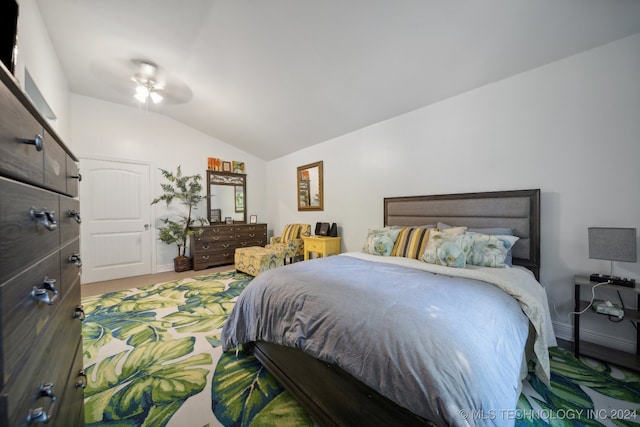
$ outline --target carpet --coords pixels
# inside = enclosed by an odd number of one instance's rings
[[[126,290],[82,299],[86,316],[83,327],[84,364],[88,382],[85,392],[85,418],[87,427],[107,426],[186,427],[242,426],[313,426],[313,422],[286,390],[251,356],[233,352],[222,353],[220,345],[221,329],[237,297],[253,277],[230,271]],[[630,426],[640,424],[640,374],[586,358],[576,359],[570,352],[554,347],[551,351],[552,380],[550,389],[530,371],[516,408],[466,412],[460,416],[479,421],[510,418],[519,426],[585,425]]]

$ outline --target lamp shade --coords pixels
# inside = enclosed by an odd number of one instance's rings
[[[588,230],[589,258],[626,262],[636,262],[637,258],[636,249],[636,228],[618,228],[590,227]]]

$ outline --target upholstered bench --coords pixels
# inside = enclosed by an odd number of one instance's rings
[[[236,270],[255,276],[264,271],[284,265],[284,251],[280,250],[268,249],[257,246],[251,246],[253,247],[237,248],[234,255],[235,267]]]

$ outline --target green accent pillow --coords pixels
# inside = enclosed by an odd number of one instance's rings
[[[519,238],[511,235],[491,235],[473,232],[466,233],[471,236],[473,241],[469,255],[467,259],[467,263],[478,266],[493,267],[504,267],[508,265],[506,260],[510,250]]]
[[[468,255],[471,249],[473,241],[472,237],[466,233],[455,234],[438,231],[431,231],[428,243],[422,258],[422,260],[428,263],[442,265],[457,268],[464,268],[466,264]]]
[[[369,230],[367,238],[363,248],[363,252],[376,255],[385,256],[390,256],[393,250],[397,237],[401,230],[401,227],[383,227],[385,228]]]

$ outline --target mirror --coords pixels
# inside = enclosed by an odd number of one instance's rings
[[[230,217],[234,223],[246,223],[246,175],[227,172],[211,171],[207,169],[207,219],[212,224],[226,222],[226,218]]]
[[[298,211],[315,210],[319,211],[323,210],[323,161],[309,164],[297,168],[297,187]]]

